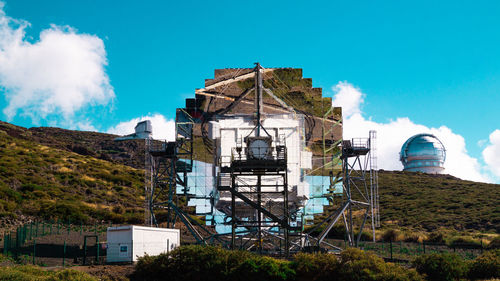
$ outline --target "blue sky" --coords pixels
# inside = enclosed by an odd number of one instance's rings
[[[59,28],[62,33],[86,34],[95,39],[92,46],[99,46],[98,40],[102,40],[105,62],[96,58],[96,64],[102,66],[104,74],[97,69],[89,74],[101,73],[106,77],[97,84],[108,89],[76,107],[66,106],[66,111],[56,106],[43,107],[43,114],[37,114],[38,106],[21,104],[15,113],[0,113],[0,118],[21,126],[50,125],[72,128],[92,128],[103,131],[135,118],[159,113],[168,120],[174,117],[176,107],[182,107],[185,98],[194,96],[194,89],[203,87],[204,79],[213,77],[214,68],[251,67],[257,60],[265,67],[303,67],[305,77],[312,77],[314,86],[323,88],[324,95],[332,96],[345,88],[333,88],[343,80],[362,94],[363,100],[358,107],[364,118],[382,125],[406,116],[413,123],[430,129],[444,126],[465,139],[465,154],[477,160],[482,173],[495,181],[500,175],[500,163],[484,160],[485,147],[493,146],[492,155],[500,151],[496,146],[496,136],[489,138],[500,126],[498,111],[500,104],[500,2],[494,1],[259,1],[66,1],[4,0],[3,17],[28,22],[23,41],[33,45],[41,41],[41,32]],[[23,81],[3,78],[0,64],[0,81],[4,94],[0,101],[0,108],[5,109]]]

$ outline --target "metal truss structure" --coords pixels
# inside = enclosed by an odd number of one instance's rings
[[[288,256],[290,247],[290,233],[298,228],[290,226],[289,194],[287,160],[287,148],[284,143],[272,138],[262,125],[263,101],[262,96],[263,90],[286,108],[291,108],[272,94],[270,90],[262,87],[261,65],[257,63],[255,69],[255,106],[256,110],[254,136],[246,136],[247,147],[239,145],[233,148],[230,166],[221,166],[218,178],[217,191],[229,191],[231,195],[230,217],[231,231],[231,248],[250,249],[254,248],[258,253],[279,253]],[[271,185],[262,180],[271,177],[277,180]],[[253,142],[262,144],[258,147],[253,147]],[[276,205],[276,200],[282,203]],[[276,145],[271,145],[272,141]]]
[[[182,222],[198,243],[206,244],[205,237],[210,236],[212,233],[183,210],[182,206],[189,197],[188,177],[188,173],[192,172],[193,164],[193,130],[194,122],[189,114],[184,109],[177,109],[176,116],[175,141],[162,141],[150,139],[146,140],[146,182],[145,187],[146,209],[146,218],[145,225],[158,226],[160,212],[162,217],[160,220],[165,222],[167,227],[175,228],[178,221]]]
[[[379,223],[378,186],[375,139],[376,131],[370,131],[369,138],[346,140],[334,138],[334,131],[342,133],[342,114],[340,108],[330,107],[322,118],[306,115],[290,106],[263,85],[262,74],[267,71],[257,63],[252,72],[230,79],[231,83],[254,77],[256,82],[238,96],[227,98],[230,102],[228,106],[206,114],[196,122],[190,113],[183,109],[176,109],[176,137],[174,141],[158,141],[150,138],[146,139],[145,182],[145,224],[153,226],[165,223],[167,227],[185,227],[199,244],[219,244],[229,248],[249,250],[267,254],[287,256],[292,252],[310,249],[330,248],[335,251],[340,249],[327,242],[328,234],[336,223],[342,220],[350,246],[358,246],[362,232],[368,220],[373,234]],[[323,136],[320,142],[323,156],[313,159],[312,169],[303,175],[318,175],[329,179],[325,193],[320,195],[337,209],[308,233],[303,232],[305,220],[300,218],[300,207],[290,200],[289,172],[287,146],[278,136],[272,137],[262,125],[263,115],[263,93],[267,94],[281,106],[281,112],[286,112],[296,117],[299,113],[305,120],[305,144],[311,139],[315,118],[322,121]],[[240,143],[233,147],[229,164],[222,166],[216,156],[216,145],[208,136],[206,126],[209,121],[225,115],[248,97],[253,91],[255,99],[254,131],[245,138],[246,147]],[[214,207],[217,192],[225,192],[231,196],[231,201],[222,212],[228,217],[221,223],[230,226],[230,232],[219,233],[200,223],[186,212],[187,201],[191,199],[208,200]],[[210,159],[214,159],[211,174],[215,190],[209,194],[197,195],[190,189],[190,173],[194,173],[194,140],[193,129],[197,122]],[[221,94],[215,91],[216,87],[227,87],[226,81],[222,81],[196,91],[197,95],[205,95],[219,98]],[[265,153],[259,157],[260,149],[252,151],[251,141],[261,141],[269,144]],[[311,233],[325,225],[320,235],[315,237]],[[274,184],[269,184],[269,178],[273,178]],[[341,194],[337,187],[342,184]],[[217,223],[212,219],[212,225]]]
[[[378,180],[375,151],[376,131],[370,131],[369,138],[357,138],[350,140],[343,140],[341,147],[342,174],[333,178],[342,180],[342,200],[337,209],[311,231],[312,232],[325,224],[327,224],[318,236],[313,238],[307,235],[307,241],[306,245],[310,246],[315,245],[318,249],[324,247],[330,248],[334,250],[340,250],[340,248],[333,246],[325,241],[329,233],[333,227],[341,218],[345,229],[348,242],[351,247],[357,247],[361,238],[362,232],[369,217],[371,224],[369,228],[375,240],[375,229],[380,222],[379,215],[378,192]],[[355,218],[354,213],[362,215]]]

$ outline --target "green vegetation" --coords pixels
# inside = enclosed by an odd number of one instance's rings
[[[54,219],[88,222],[94,219],[128,223],[142,222],[143,188],[143,171],[135,168],[141,168],[144,149],[143,142],[113,142],[113,135],[90,132],[73,131],[54,128],[36,128],[26,129],[0,121],[0,217],[19,218],[22,214],[47,220]],[[393,241],[427,241],[457,245],[464,243],[488,244],[500,231],[500,185],[464,181],[448,175],[432,175],[420,173],[380,171],[379,176],[382,227],[377,233],[377,240],[383,240],[382,235],[389,229],[398,229]],[[212,163],[211,156],[206,152],[200,138],[196,138],[194,147],[197,157]],[[285,76],[290,70],[280,70],[273,73],[286,83],[298,83],[290,87],[308,87],[308,81],[297,82]],[[343,239],[344,235],[342,228],[332,230],[330,237]],[[335,206],[327,207],[332,212],[342,199],[335,197]],[[316,223],[326,216],[327,212],[315,218]],[[371,234],[366,232],[363,236],[369,239]],[[289,75],[302,75],[298,72]],[[490,245],[499,245],[498,241]]]
[[[97,279],[85,273],[70,269],[66,269],[59,271],[53,271],[45,270],[39,267],[26,265],[20,265],[16,266],[8,266],[0,267],[0,280],[19,281],[30,281],[34,280],[41,281],[96,281]]]
[[[182,246],[171,252],[152,257],[147,256],[140,259],[131,278],[133,280],[164,280],[165,276],[172,280],[322,280],[422,280],[415,270],[403,268],[391,263],[386,263],[380,258],[372,254],[356,249],[349,249],[341,253],[340,258],[330,254],[297,254],[292,261],[282,260],[258,255],[243,251],[229,251],[217,247],[203,246]]]
[[[446,281],[461,280],[466,278],[470,280],[481,280],[493,278],[500,278],[500,251],[497,250],[484,253],[484,254],[472,261],[466,261],[459,256],[455,254],[444,253],[438,254],[437,253],[424,255],[416,258],[413,264],[418,272],[424,275],[427,280],[432,281]]]
[[[461,180],[449,175],[433,175],[421,173],[405,172],[396,172],[380,171],[379,177],[380,203],[381,207],[380,211],[383,228],[399,228],[405,238],[420,232],[427,233],[430,241],[438,242],[452,236],[460,236],[464,243],[476,240],[479,244],[481,239],[491,240],[492,238],[485,235],[478,234],[478,232],[495,234],[500,232],[500,190],[499,185],[474,182]],[[459,239],[454,242],[447,240],[448,244],[459,243]]]
[[[136,223],[142,221],[142,200],[143,172],[130,167],[92,157],[50,147],[19,137],[12,136],[7,133],[8,127],[0,126],[0,217],[8,217],[15,218],[20,215],[35,216],[45,220],[58,219],[85,222],[94,219]],[[113,212],[113,209],[122,209],[121,213]]]
[[[474,280],[492,278],[500,278],[500,250],[496,250],[494,251],[490,251],[485,253],[471,262],[470,263],[467,275],[469,279]]]
[[[415,259],[414,264],[418,272],[425,275],[427,280],[432,281],[448,281],[459,280],[465,276],[467,272],[467,267],[466,263],[462,258],[455,254],[444,253],[446,254],[429,254],[420,256]]]

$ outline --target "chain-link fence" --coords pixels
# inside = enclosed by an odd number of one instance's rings
[[[114,225],[107,223],[96,223],[91,225],[79,223],[63,222],[43,222],[31,222],[17,227],[0,235],[0,253],[13,258],[20,262],[47,266],[85,264],[102,264],[106,262],[105,258],[109,247],[106,243],[106,228]],[[409,242],[399,241],[397,242],[360,242],[359,247],[364,250],[370,251],[387,260],[395,262],[408,263],[415,259],[419,255],[431,253],[455,253],[466,259],[473,259],[482,254],[486,247],[483,243],[471,244],[457,244],[449,245],[442,243],[420,242]],[[345,240],[328,239],[328,243],[343,249],[348,248],[348,244]],[[121,252],[116,255],[122,255],[125,253]]]
[[[51,266],[60,265],[105,263],[106,249],[105,244],[107,227],[112,226],[112,223],[95,223],[91,225],[80,223],[65,222],[59,221],[54,222],[40,221],[35,221],[18,226],[14,229],[4,232],[0,237],[0,251],[3,255],[11,257],[22,263],[27,263]]]
[[[485,248],[481,240],[481,244],[475,244],[457,243],[450,245],[443,243],[436,243],[424,241],[420,243],[416,242],[410,242],[399,241],[395,242],[363,242],[359,244],[360,248],[368,251],[372,251],[384,259],[396,262],[407,263],[413,261],[418,256],[423,254],[438,253],[454,253],[459,255],[466,259],[474,259],[483,253]]]

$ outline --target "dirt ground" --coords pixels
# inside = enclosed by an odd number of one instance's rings
[[[79,266],[71,267],[72,269],[80,271],[85,272],[101,280],[118,281],[127,281],[129,280],[128,276],[134,271],[134,266],[130,264],[125,265],[107,265]]]

